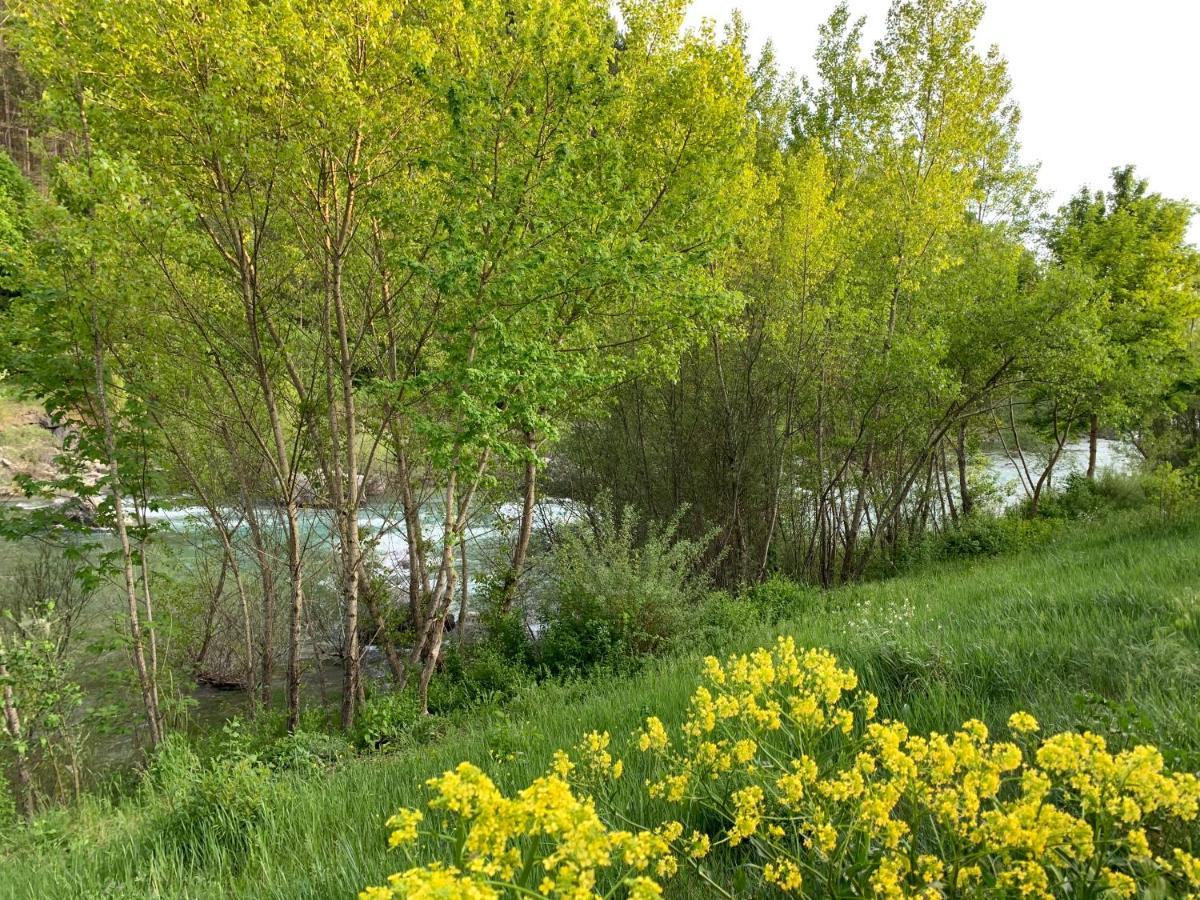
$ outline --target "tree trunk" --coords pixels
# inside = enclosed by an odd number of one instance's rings
[[[124,502],[116,456],[116,436],[108,406],[105,363],[98,316],[93,304],[91,311],[91,323],[96,413],[102,427],[107,465],[109,472],[109,488],[113,502],[114,524],[121,552],[122,570],[131,640],[131,654],[142,695],[151,747],[155,747],[161,742],[161,719],[157,704],[157,690],[154,680],[154,672],[147,667],[140,616],[137,581],[134,570],[133,553],[126,524]]]
[[[270,707],[274,662],[275,586],[274,572],[258,519],[257,511],[253,509],[248,499],[243,499],[253,550],[260,573],[263,618],[262,629],[262,642],[260,648],[259,688],[261,702],[264,708]]]
[[[346,306],[343,295],[343,254],[345,250],[344,235],[339,235],[337,242],[327,242],[331,269],[330,292],[336,328],[337,373],[340,381],[340,413],[330,404],[331,435],[334,440],[335,474],[340,482],[336,485],[342,521],[344,636],[343,658],[344,662],[341,725],[348,732],[353,726],[360,685],[360,655],[358,625],[359,574],[363,566],[359,535],[358,517],[360,498],[357,415],[354,391],[354,365]],[[352,182],[349,189],[347,215],[352,209],[354,195]],[[338,454],[344,453],[344,467]],[[340,436],[342,447],[336,445]]]
[[[458,644],[464,644],[466,636],[466,622],[469,611],[469,566],[464,535],[461,551],[461,572],[460,603],[457,627],[458,631]]]
[[[944,442],[939,444],[939,456],[937,461],[940,472],[939,493],[944,490],[947,505],[948,505],[951,522],[957,526],[958,520],[958,512],[954,500],[949,479],[948,467]]]
[[[222,558],[222,562],[217,581],[210,595],[206,613],[200,646],[195,655],[192,665],[195,676],[201,675],[213,634],[217,611],[227,575],[229,557],[226,553]]]
[[[0,684],[2,684],[2,696],[5,727],[15,751],[14,773],[16,780],[16,792],[22,815],[27,820],[31,820],[36,812],[33,784],[33,779],[26,752],[23,747],[24,739],[19,711],[16,704],[6,665],[0,660]]]
[[[1030,516],[1036,516],[1044,489],[1050,486],[1053,473],[1070,433],[1070,424],[1074,419],[1075,411],[1074,406],[1066,419],[1067,424],[1060,434],[1059,429],[1060,418],[1056,407],[1054,411],[1053,420],[1055,439],[1054,447],[1044,469],[1040,475],[1034,487],[1031,501]]]
[[[854,569],[855,550],[865,508],[868,484],[871,468],[871,458],[872,448],[868,447],[858,485],[853,514],[850,518],[845,540],[845,553],[842,563],[840,574],[840,581],[844,583],[848,581]]]
[[[1089,480],[1094,480],[1097,467],[1098,437],[1099,427],[1098,415],[1091,414],[1089,424],[1089,452],[1086,476]]]
[[[404,681],[404,664],[389,631],[387,623],[379,606],[378,599],[367,578],[365,571],[360,571],[359,581],[362,586],[361,595],[378,633],[378,637],[394,681],[398,684]]]
[[[961,511],[964,518],[969,518],[974,508],[974,500],[968,484],[967,465],[966,432],[966,423],[959,423],[955,448],[958,477],[960,504]]]
[[[297,510],[293,494],[289,493],[285,508],[288,531],[288,555],[290,590],[289,605],[289,638],[286,693],[287,697],[287,727],[289,733],[294,733],[299,726],[300,710],[300,688],[301,668],[300,649],[303,608],[302,565],[302,553]]]
[[[415,630],[419,630],[424,616],[424,605],[429,593],[429,588],[425,558],[425,543],[418,502],[412,486],[407,450],[397,428],[393,428],[393,439],[397,461],[408,551],[409,573],[408,589],[410,623]]]
[[[535,443],[532,435],[527,435],[527,448],[530,454],[525,463],[524,478],[523,503],[517,539],[511,560],[509,570],[505,577],[503,589],[502,611],[509,612],[516,598],[518,582],[526,561],[531,537],[536,498],[537,462],[533,455]]]
[[[144,600],[144,619],[148,652],[148,664],[151,675],[151,686],[154,698],[155,709],[159,711],[160,721],[162,716],[159,698],[157,677],[159,672],[156,632],[154,622],[154,614],[145,541],[139,543],[140,574]],[[140,524],[144,529],[146,524],[143,519]]]

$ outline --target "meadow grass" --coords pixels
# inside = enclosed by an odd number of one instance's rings
[[[1031,711],[1048,731],[1091,728],[1117,745],[1156,742],[1174,767],[1200,769],[1200,522],[1156,523],[1139,514],[1069,527],[1035,548],[1013,557],[940,564],[913,574],[827,593],[813,607],[771,628],[756,626],[723,639],[722,654],[768,643],[779,633],[792,634],[800,645],[829,647],[881,700],[881,715],[905,719],[915,731],[948,730],[975,716],[997,727],[1016,708]],[[253,822],[189,821],[171,809],[170,797],[136,795],[114,803],[94,797],[16,836],[0,865],[0,896],[21,897],[345,898],[403,865],[385,852],[384,819],[398,807],[423,802],[425,779],[465,759],[483,765],[504,789],[518,788],[545,770],[554,749],[572,747],[588,729],[609,730],[620,753],[646,714],[657,714],[669,725],[682,719],[703,651],[661,659],[635,677],[535,686],[502,710],[491,709],[426,746],[393,754],[360,758],[317,776],[283,776],[255,799]],[[617,802],[632,819],[655,822],[669,816],[645,797],[638,754],[625,753],[627,772],[619,784]],[[702,896],[704,887],[683,874],[667,887],[670,896]],[[737,858],[714,857],[715,876],[736,888]]]

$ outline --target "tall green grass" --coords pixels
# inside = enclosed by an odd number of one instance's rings
[[[799,618],[729,636],[722,653],[769,642],[777,632],[791,633],[801,645],[829,646],[881,699],[881,714],[905,719],[917,731],[951,729],[972,716],[998,726],[1016,707],[1034,712],[1046,731],[1088,728],[1101,731],[1115,744],[1150,741],[1164,747],[1173,766],[1200,769],[1200,523],[1167,524],[1130,516],[1064,530],[1016,557],[936,565],[920,573],[828,593]],[[379,883],[399,862],[385,854],[383,820],[397,807],[421,802],[425,779],[466,758],[484,765],[505,789],[520,786],[543,771],[554,748],[573,746],[586,729],[610,730],[618,750],[647,713],[680,719],[695,681],[699,652],[660,661],[635,678],[544,685],[530,690],[508,707],[459,728],[425,747],[389,756],[364,757],[317,776],[285,776],[266,782],[240,771],[229,775],[254,797],[240,799],[227,821],[220,803],[196,815],[172,805],[170,793],[146,792],[116,804],[93,798],[71,810],[48,815],[31,829],[14,836],[0,866],[0,897],[347,898],[366,883]],[[637,754],[629,754],[618,797],[633,819],[651,820],[660,815],[645,797]],[[669,887],[674,896],[700,896],[704,891],[684,876]],[[732,877],[736,859],[716,859],[718,876]]]

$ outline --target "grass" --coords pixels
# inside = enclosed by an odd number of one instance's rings
[[[723,653],[761,644],[786,631],[802,645],[829,646],[881,698],[883,715],[903,718],[917,731],[948,730],[974,716],[996,726],[1019,707],[1041,719],[1045,731],[1092,728],[1118,744],[1149,741],[1164,747],[1173,766],[1200,769],[1200,707],[1195,700],[1200,678],[1200,523],[1150,523],[1142,516],[1124,516],[1064,530],[1035,549],[1013,557],[939,565],[905,577],[832,592],[817,607],[770,629],[756,627],[728,637]],[[465,758],[483,764],[506,789],[521,785],[543,771],[554,749],[573,746],[586,729],[610,729],[618,750],[647,713],[678,721],[694,684],[699,652],[661,660],[635,678],[537,686],[503,710],[491,709],[427,746],[397,754],[362,758],[317,776],[285,776],[251,799],[252,813],[234,833],[220,817],[188,818],[160,795],[111,802],[93,797],[73,809],[47,815],[34,828],[16,835],[0,866],[1,896],[344,898],[386,876],[398,863],[384,852],[384,819],[399,806],[421,802],[424,780]],[[637,755],[629,755],[620,800],[634,818],[658,816],[642,793]],[[701,887],[683,876],[669,886],[673,897],[701,896]],[[731,879],[737,859],[716,859],[719,874]]]

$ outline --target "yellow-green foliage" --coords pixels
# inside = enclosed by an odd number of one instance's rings
[[[468,762],[428,782],[434,793],[426,812],[405,809],[392,818],[390,846],[406,851],[421,840],[441,846],[442,861],[397,872],[386,886],[366,888],[360,898],[541,896],[558,897],[658,896],[681,864],[690,865],[715,894],[733,895],[711,879],[704,859],[714,852],[736,854],[752,895],[920,897],[1067,896],[1133,896],[1143,889],[1180,896],[1200,889],[1200,861],[1194,853],[1200,782],[1194,774],[1169,772],[1158,749],[1143,745],[1114,753],[1093,733],[1060,733],[1039,741],[1035,717],[1018,711],[1008,720],[1009,740],[992,737],[982,721],[967,721],[954,735],[912,735],[903,722],[875,720],[877,701],[828,650],[798,650],[792,638],[780,638],[773,648],[731,657],[725,664],[708,657],[683,724],[672,730],[654,716],[630,740],[630,751],[645,754],[651,764],[644,788],[651,799],[678,809],[678,821],[636,822],[613,801],[612,785],[625,771],[607,733],[588,733],[572,755],[559,751],[549,772],[512,797],[504,797],[485,773]]]

